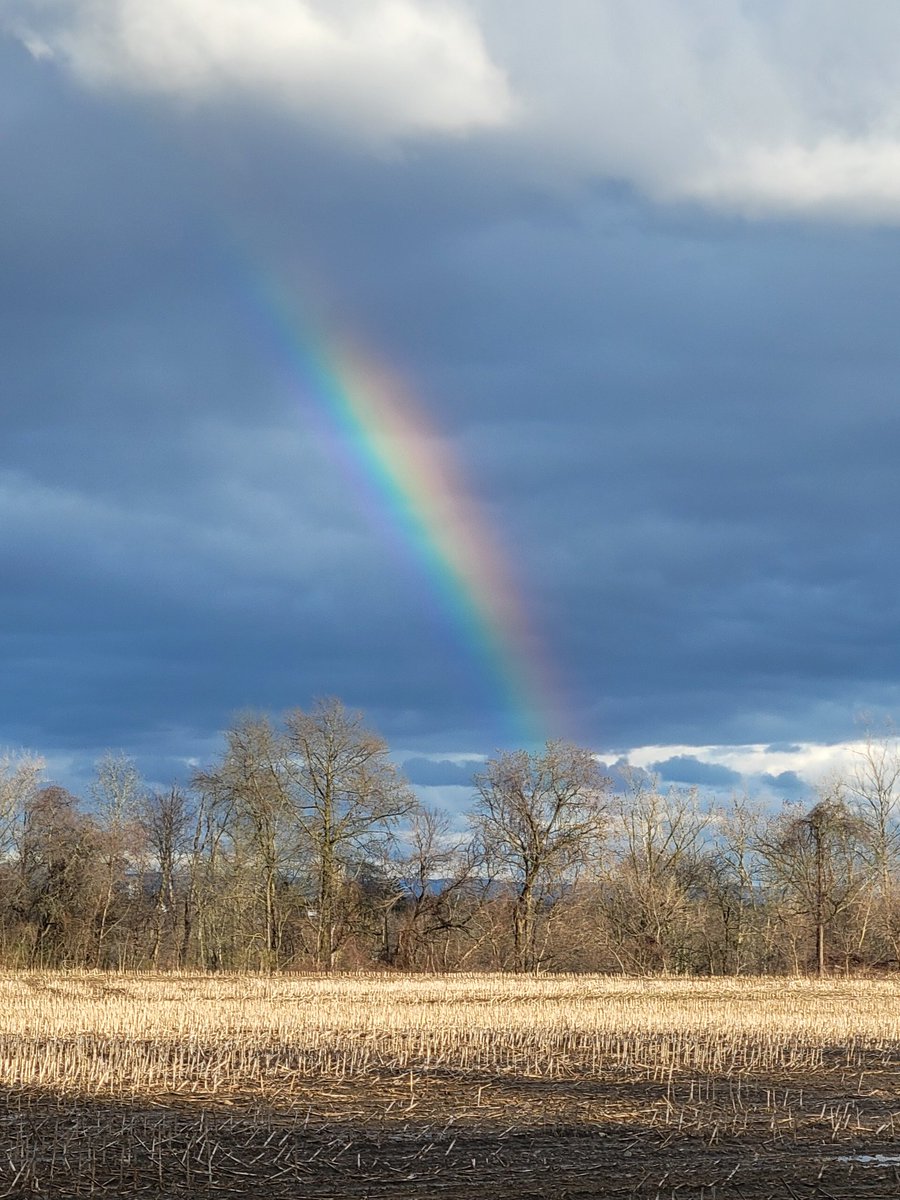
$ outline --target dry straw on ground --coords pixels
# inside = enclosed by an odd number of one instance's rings
[[[471,1162],[484,1178],[511,1178],[515,1161],[527,1175],[560,1158],[559,1170],[594,1176],[596,1162],[607,1164],[610,1194],[631,1195],[628,1156],[635,1153],[667,1179],[673,1153],[694,1147],[683,1171],[707,1170],[724,1197],[742,1157],[728,1158],[728,1146],[819,1162],[842,1178],[856,1169],[847,1151],[890,1152],[899,1129],[900,983],[887,980],[539,978],[483,975],[294,977],[1,973],[0,983],[0,1088],[8,1117],[0,1116],[0,1141],[10,1163],[5,1194],[69,1195],[73,1176],[84,1181],[83,1194],[245,1194],[249,1185],[327,1195],[340,1178],[364,1180],[371,1193],[417,1194],[419,1183],[462,1188]],[[736,1195],[770,1195],[743,1182]]]
[[[0,1086],[43,1088],[99,1096],[136,1097],[166,1091],[216,1094],[277,1089],[283,1096],[309,1079],[363,1080],[386,1072],[451,1073],[458,1077],[601,1078],[610,1074],[657,1078],[668,1072],[731,1075],[815,1068],[838,1053],[849,1068],[882,1049],[891,1053],[900,1041],[900,983],[873,980],[822,983],[803,980],[643,980],[591,977],[528,978],[484,975],[287,977],[6,973],[0,979]]]

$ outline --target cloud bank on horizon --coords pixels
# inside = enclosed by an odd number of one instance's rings
[[[785,4],[731,0],[697,0],[677,6],[663,0],[625,6],[614,0],[570,0],[563,12],[534,0],[521,0],[514,9],[499,0],[164,0],[148,5],[139,0],[14,0],[4,25],[36,58],[54,60],[88,88],[156,97],[178,106],[209,108],[250,103],[382,149],[410,137],[464,135],[491,129],[535,169],[564,183],[597,177],[623,181],[662,201],[690,200],[749,215],[814,213],[891,222],[900,216],[900,105],[894,85],[900,42],[900,12],[889,3],[871,3],[851,11],[837,0],[792,0]]]
[[[900,573],[889,518],[898,505],[900,200],[900,9],[891,3],[688,1],[571,0],[562,8],[525,0],[8,0],[0,12],[0,140],[5,158],[0,229],[0,552],[7,567],[0,593],[2,667],[18,684],[0,700],[0,744],[27,744],[62,762],[118,745],[144,756],[159,777],[207,751],[237,709],[279,710],[333,693],[364,709],[425,779],[450,786],[502,737],[496,698],[438,610],[428,581],[341,462],[340,447],[254,296],[272,278],[326,328],[356,330],[417,396],[448,458],[460,463],[477,510],[514,556],[518,588],[570,692],[570,736],[613,751],[656,747],[647,762],[673,783],[752,778],[789,790],[815,767],[811,744],[851,739],[857,712],[892,713],[900,700]],[[709,746],[804,744],[808,767],[720,757]]]

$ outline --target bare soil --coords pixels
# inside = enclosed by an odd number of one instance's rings
[[[292,1086],[289,1103],[276,1095],[162,1095],[136,1103],[19,1090],[0,1094],[0,1196],[52,1198],[75,1197],[261,1197],[265,1199],[363,1197],[409,1200],[469,1200],[473,1197],[638,1197],[656,1200],[762,1200],[881,1198],[900,1197],[900,1065],[880,1051],[851,1071],[837,1046],[821,1071],[764,1077],[676,1078],[654,1083],[622,1075],[599,1080],[401,1073]],[[853,1156],[896,1156],[899,1162],[866,1162]]]

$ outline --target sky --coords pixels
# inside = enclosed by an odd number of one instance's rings
[[[221,750],[221,733],[240,711],[281,712],[333,694],[367,715],[423,790],[452,795],[486,754],[559,736],[652,767],[673,784],[766,788],[795,796],[858,737],[900,710],[898,511],[900,239],[900,8],[890,0],[642,0],[218,0],[0,0],[0,655],[0,745],[44,753],[52,774],[77,782],[107,748],[133,755],[151,781],[177,780]]]

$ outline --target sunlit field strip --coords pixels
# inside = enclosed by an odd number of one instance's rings
[[[226,1094],[232,1091],[289,1094],[292,1086],[315,1078],[344,1080],[402,1071],[544,1078],[662,1078],[671,1072],[726,1075],[817,1069],[826,1053],[852,1066],[860,1052],[892,1054],[900,1048],[900,984],[888,981],[706,980],[458,975],[445,977],[389,976],[286,977],[3,973],[0,982],[0,1086],[120,1096],[179,1091]]]

